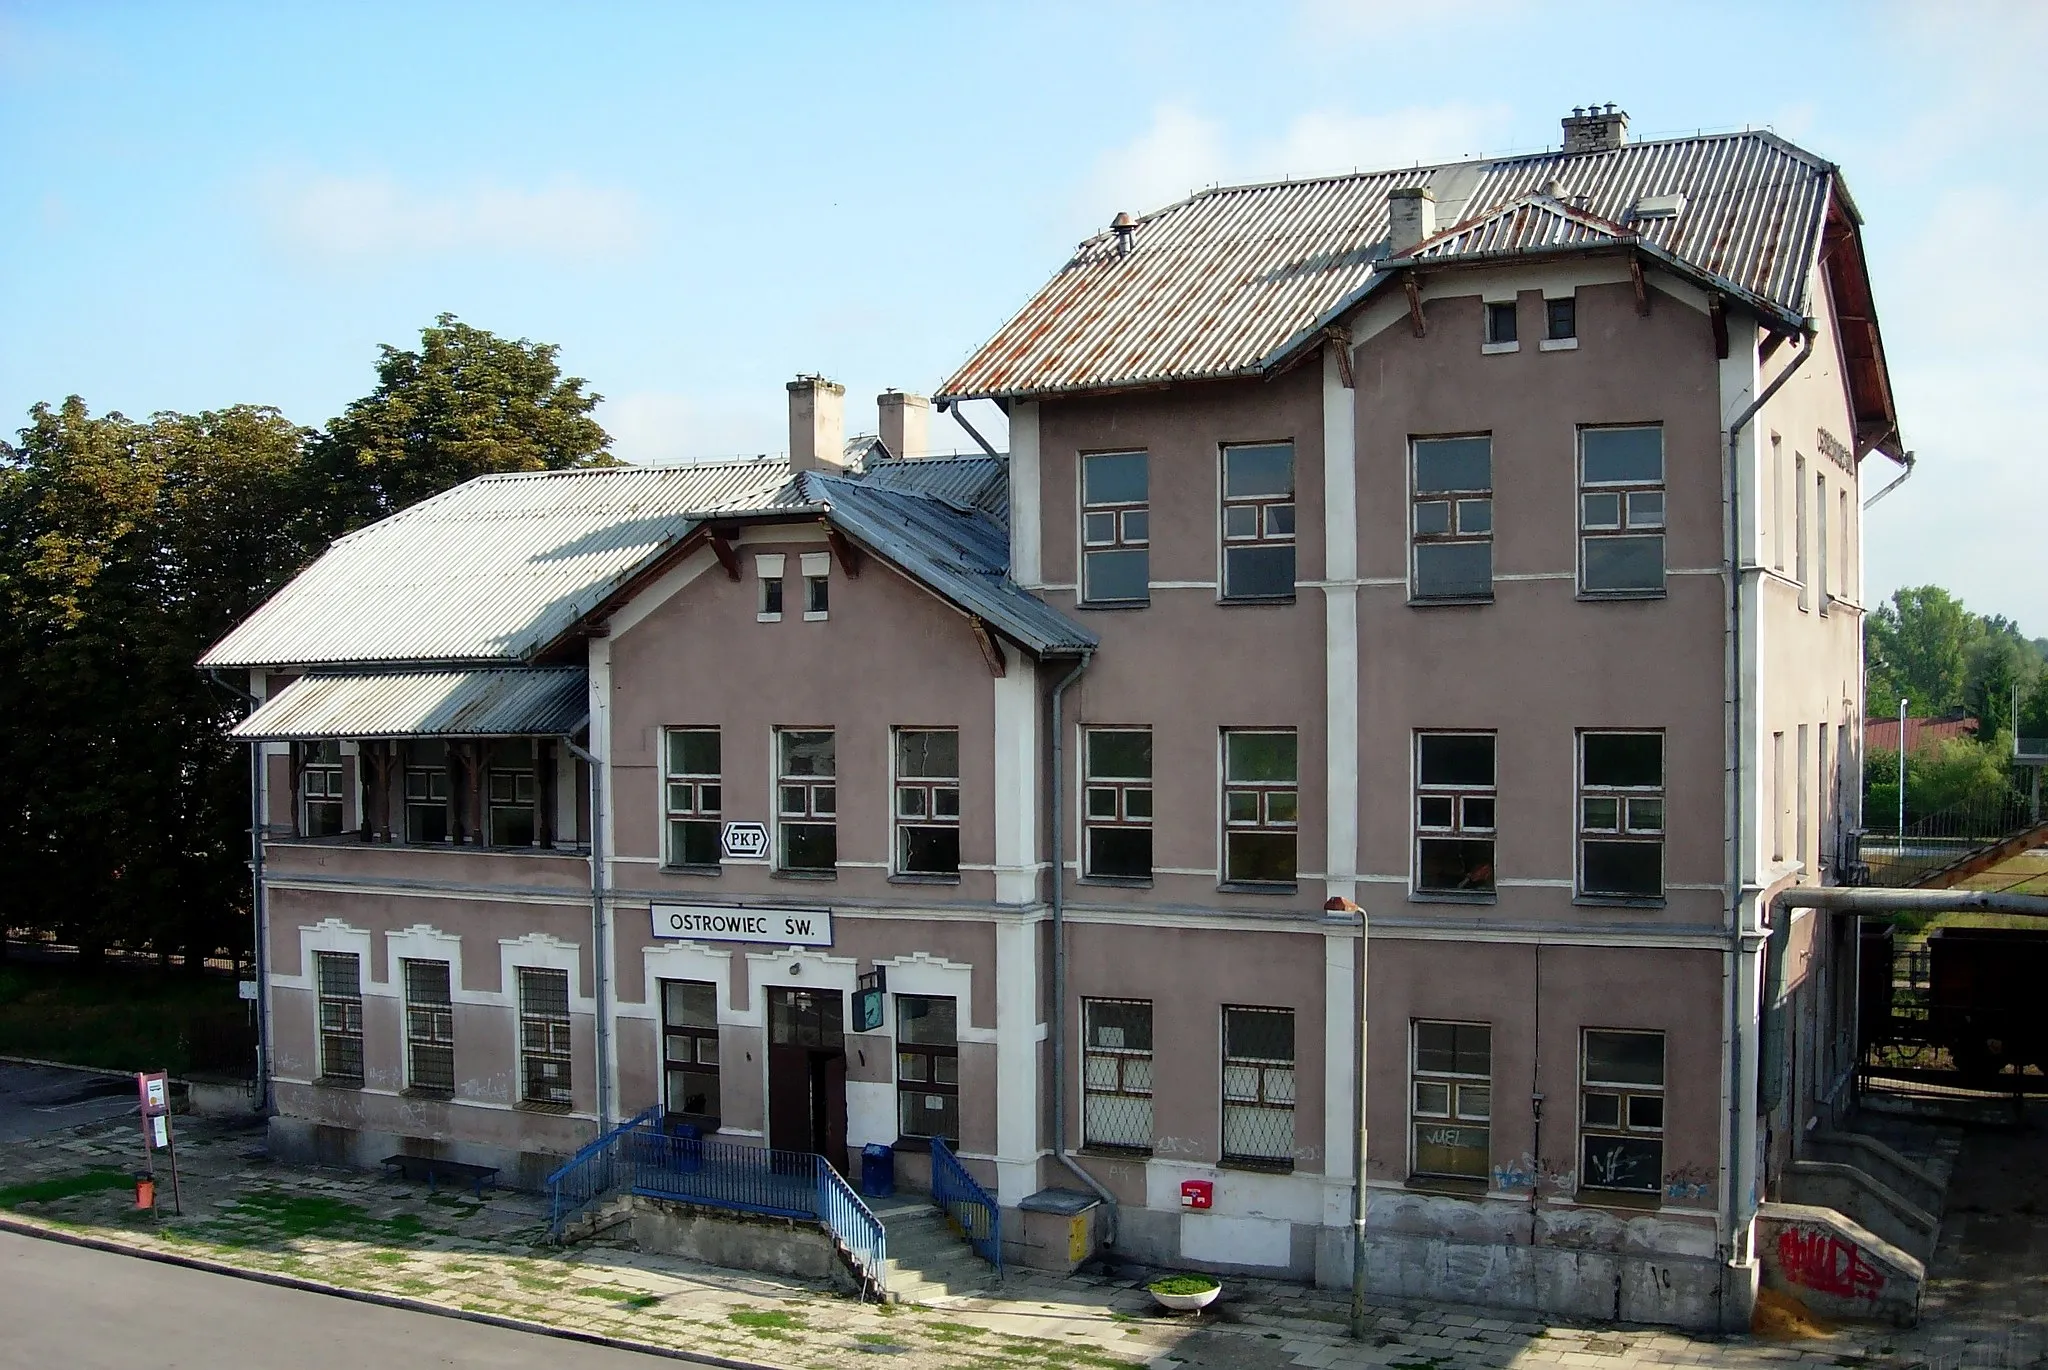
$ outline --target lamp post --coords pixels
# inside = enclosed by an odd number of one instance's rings
[[[1906,733],[1908,699],[1902,696],[1899,701],[1898,720],[1899,725],[1898,746],[1897,830],[1897,849],[1899,861],[1904,861],[1904,816],[1906,807],[1907,763],[1908,750]]]

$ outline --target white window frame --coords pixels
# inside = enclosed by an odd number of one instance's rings
[[[831,553],[827,552],[801,553],[801,567],[804,580],[804,622],[825,622],[830,616]]]
[[[1409,1174],[1428,1178],[1489,1181],[1491,1174],[1491,1150],[1492,1036],[1490,1023],[1448,1019],[1411,1019],[1409,1063]],[[1481,1029],[1487,1034],[1488,1070],[1483,1074],[1425,1069],[1420,1060],[1423,1028]],[[1422,1168],[1419,1159],[1422,1129],[1431,1125],[1449,1129],[1474,1129],[1486,1133],[1486,1161],[1477,1175]],[[1443,1088],[1443,1108],[1424,1111],[1425,1090]]]
[[[1668,1097],[1670,1070],[1668,1034],[1661,1030],[1586,1026],[1580,1032],[1577,1129],[1580,1188],[1603,1192],[1660,1195],[1666,1157],[1665,1143],[1669,1134]],[[1590,1065],[1590,1039],[1595,1033],[1658,1038],[1661,1052],[1660,1082],[1655,1085],[1594,1079]],[[1658,1161],[1647,1185],[1626,1186],[1602,1185],[1593,1181],[1594,1168],[1585,1164],[1589,1142],[1605,1137],[1623,1140],[1654,1140],[1658,1150]],[[1616,1121],[1613,1125],[1589,1123],[1589,1100],[1594,1097],[1613,1098],[1616,1104]],[[1647,1124],[1648,1110],[1637,1110],[1634,1101],[1655,1099],[1656,1124]]]
[[[571,1012],[573,988],[569,971],[555,967],[518,966],[514,968],[519,1026],[520,1081],[521,1101],[531,1106],[566,1109],[573,1103],[573,1028]],[[561,987],[560,1009],[536,1004],[535,995],[546,981],[550,987],[557,976]],[[547,1078],[550,1068],[559,1071],[559,1081]]]
[[[319,1068],[318,1083],[360,1088],[365,1080],[362,976],[364,958],[356,951],[316,949],[311,952],[313,960],[312,982],[316,997],[316,1027]],[[324,969],[330,957],[336,963],[346,960],[353,967],[355,987],[352,995],[329,993]],[[353,1040],[355,1063],[353,1071],[335,1069],[331,1056],[334,1039]]]
[[[905,726],[890,729],[892,844],[892,869],[896,875],[918,879],[955,880],[959,879],[958,848],[961,832],[960,730],[956,727]],[[952,776],[911,776],[903,774],[903,742],[906,737],[927,734],[951,734],[956,756]],[[956,860],[951,870],[913,870],[908,859],[911,834],[920,830],[951,830],[955,836]],[[940,813],[950,795],[951,814]],[[910,812],[913,795],[922,812]]]
[[[1575,852],[1576,888],[1579,899],[1636,903],[1664,900],[1668,886],[1667,868],[1669,824],[1668,801],[1669,771],[1668,739],[1662,730],[1635,728],[1587,728],[1578,730],[1575,739],[1577,792],[1575,810]],[[1589,783],[1586,774],[1586,750],[1589,737],[1618,735],[1655,737],[1659,739],[1660,783],[1655,786],[1621,786]],[[1654,846],[1658,849],[1659,875],[1657,892],[1649,895],[1589,890],[1586,875],[1586,847],[1588,842],[1623,843]],[[1612,802],[1615,806],[1614,826],[1594,826],[1589,813],[1589,803]],[[1657,827],[1646,826],[1652,801],[1656,806]]]
[[[1153,775],[1137,776],[1098,775],[1094,769],[1092,739],[1097,735],[1144,734],[1149,748],[1153,730],[1149,725],[1085,725],[1081,730],[1080,746],[1081,800],[1079,811],[1081,827],[1081,878],[1117,882],[1150,883],[1156,857],[1156,847],[1143,876],[1099,872],[1094,868],[1093,839],[1094,832],[1142,829],[1155,841],[1155,792]],[[1098,812],[1098,807],[1106,798],[1110,811]]]
[[[1113,1005],[1128,1009],[1143,1006],[1149,1037],[1153,1030],[1155,1006],[1152,1000],[1097,996],[1081,999],[1083,1059],[1082,1082],[1083,1146],[1137,1155],[1152,1153],[1155,1123],[1154,1096],[1154,1039],[1146,1047],[1112,1046],[1097,1042],[1092,1012],[1095,1005]],[[1143,1141],[1097,1135],[1098,1112],[1143,1118]],[[1094,1099],[1106,1101],[1100,1110],[1093,1106]]]
[[[1150,462],[1148,449],[1115,449],[1080,453],[1076,465],[1077,604],[1092,607],[1136,607],[1150,604],[1149,516],[1150,512]],[[1105,501],[1091,504],[1087,497],[1088,482],[1087,465],[1092,459],[1136,456],[1144,461],[1146,473],[1146,498],[1141,501]],[[1094,554],[1142,551],[1146,564],[1145,590],[1140,596],[1124,598],[1095,597],[1090,591],[1089,560]],[[1090,518],[1110,520],[1110,537],[1103,538],[1099,527],[1091,537]]]
[[[1669,557],[1668,457],[1662,423],[1581,425],[1578,430],[1578,552],[1579,594],[1589,598],[1655,598],[1667,594]],[[1658,436],[1659,475],[1656,480],[1637,479],[1591,482],[1586,473],[1586,437],[1593,432],[1655,431]],[[1587,552],[1592,543],[1614,540],[1642,540],[1654,538],[1658,546],[1660,571],[1656,585],[1596,589],[1587,583]],[[1593,500],[1615,500],[1614,522],[1592,513]]]
[[[722,859],[722,835],[723,748],[722,729],[716,726],[676,725],[661,729],[662,799],[663,812],[662,835],[664,865],[674,870],[717,871]],[[718,741],[720,770],[716,773],[675,769],[672,762],[672,740],[684,734],[708,734]],[[685,862],[678,839],[677,824],[708,824],[712,827],[713,849],[711,862]]]
[[[1220,729],[1220,775],[1221,783],[1219,813],[1222,829],[1219,841],[1220,882],[1226,885],[1276,889],[1292,888],[1298,884],[1301,862],[1300,839],[1301,765],[1299,729],[1285,727],[1233,727]],[[1295,747],[1294,772],[1291,780],[1235,780],[1230,773],[1230,741],[1238,736],[1272,736],[1289,738]],[[1230,839],[1234,835],[1286,836],[1292,844],[1291,876],[1283,881],[1240,874],[1232,867]],[[1242,819],[1232,816],[1232,793],[1253,798],[1257,811],[1254,818]],[[1284,813],[1290,809],[1294,817],[1274,817],[1276,807]]]
[[[1300,489],[1298,453],[1293,438],[1256,442],[1235,442],[1218,446],[1218,602],[1225,604],[1267,604],[1292,602],[1296,597],[1296,580],[1299,575],[1299,548],[1296,516]],[[1289,460],[1289,489],[1284,495],[1230,496],[1228,463],[1231,453],[1269,448],[1286,448]],[[1270,594],[1249,594],[1232,591],[1230,568],[1231,551],[1286,547],[1291,561],[1286,590]],[[1251,529],[1231,532],[1233,511],[1250,511]]]
[[[773,728],[771,762],[774,774],[775,842],[773,854],[774,868],[787,874],[824,878],[836,873],[838,841],[837,785],[837,729],[830,727],[810,727],[790,725]],[[833,867],[790,867],[786,861],[786,828],[791,825],[832,826],[835,859]],[[783,746],[785,735],[822,733],[832,738],[832,772],[828,775],[797,775],[787,772]],[[790,807],[786,790],[800,787],[803,791],[803,806],[799,811]],[[830,792],[824,808],[819,807],[821,793]]]
[[[1494,556],[1497,521],[1496,475],[1494,469],[1493,435],[1490,431],[1411,435],[1406,448],[1408,515],[1406,522],[1409,601],[1415,605],[1491,603],[1495,571]],[[1429,546],[1482,544],[1487,548],[1487,586],[1483,592],[1451,594],[1424,593],[1420,580],[1420,549]],[[1487,445],[1487,486],[1469,491],[1421,487],[1419,465],[1420,449],[1424,444],[1484,440]],[[1421,508],[1440,504],[1448,506],[1446,530],[1421,532]],[[1467,523],[1481,521],[1483,515],[1484,528],[1468,528]]]

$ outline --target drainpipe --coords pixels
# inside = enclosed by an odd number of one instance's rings
[[[1754,1016],[1759,1002],[1756,952],[1762,929],[1742,926],[1745,875],[1741,828],[1743,808],[1743,721],[1741,612],[1746,576],[1740,502],[1740,434],[1753,418],[1813,355],[1813,327],[1808,322],[1797,357],[1728,425],[1724,493],[1727,501],[1725,638],[1727,643],[1725,662],[1728,720],[1724,762],[1727,776],[1724,809],[1728,851],[1729,961],[1730,1076],[1729,1159],[1726,1192],[1730,1268],[1746,1266],[1754,1259],[1745,1242],[1756,1180],[1755,1151],[1758,1045]],[[1723,1300],[1723,1318],[1730,1311]]]
[[[561,739],[571,753],[586,763],[590,772],[590,831],[588,835],[593,926],[593,987],[595,1014],[595,1036],[597,1125],[600,1136],[611,1130],[614,1111],[610,1080],[612,1055],[609,984],[611,974],[604,855],[603,762],[596,756],[566,736]]]
[[[1903,469],[1897,477],[1863,502],[1862,509],[1867,510],[1906,481],[1913,473],[1916,463],[1916,456],[1912,451],[1904,452],[1901,462]]]
[[[257,993],[258,1060],[259,1114],[268,1118],[275,1111],[271,1075],[271,1039],[268,942],[264,879],[263,742],[255,739],[250,742],[250,865],[252,884],[252,961]],[[214,668],[207,669],[209,677],[246,701],[252,714],[262,701]]]
[[[1085,1184],[1102,1202],[1109,1220],[1103,1246],[1114,1246],[1117,1233],[1119,1207],[1113,1194],[1070,1155],[1067,1144],[1066,1045],[1066,983],[1067,953],[1063,920],[1064,838],[1063,700],[1066,692],[1090,665],[1093,653],[1084,653],[1070,672],[1055,687],[1051,694],[1049,780],[1051,795],[1051,850],[1052,854],[1051,909],[1053,953],[1052,1069],[1054,1092],[1054,1153],[1060,1164]]]

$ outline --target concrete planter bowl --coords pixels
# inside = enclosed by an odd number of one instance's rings
[[[1182,1275],[1168,1277],[1153,1281],[1146,1287],[1158,1304],[1169,1311],[1184,1312],[1198,1311],[1212,1304],[1221,1294],[1220,1282],[1205,1276]]]

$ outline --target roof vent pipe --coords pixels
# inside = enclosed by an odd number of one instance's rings
[[[1584,107],[1574,107],[1571,115],[1562,120],[1564,143],[1563,150],[1567,155],[1619,149],[1625,141],[1629,115],[1610,101],[1603,107],[1597,104]]]
[[[1119,257],[1128,256],[1131,240],[1137,224],[1127,212],[1119,212],[1113,221],[1111,227],[1117,238],[1118,252]]]
[[[930,402],[925,396],[891,389],[878,396],[879,436],[891,458],[912,459],[926,456],[930,449],[928,437]]]
[[[1389,192],[1389,251],[1392,256],[1405,256],[1436,232],[1434,193],[1426,186],[1396,187]]]
[[[845,462],[843,410],[845,386],[816,375],[800,375],[787,384],[789,424],[789,458],[792,471],[840,472]]]

